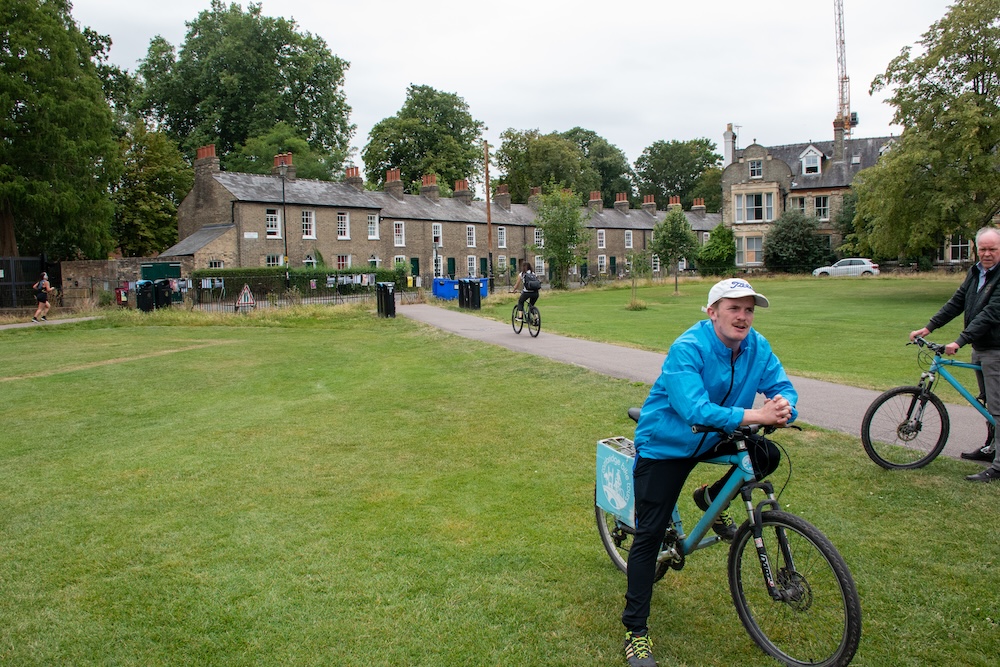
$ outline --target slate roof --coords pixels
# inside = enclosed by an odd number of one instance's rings
[[[775,158],[782,160],[791,168],[792,175],[791,191],[822,188],[844,188],[851,185],[856,174],[863,169],[874,166],[886,146],[896,139],[891,137],[882,137],[845,139],[844,162],[836,162],[832,161],[834,146],[834,140],[766,147],[767,151]],[[800,156],[811,146],[823,153],[819,174],[803,174]],[[743,156],[743,150],[738,150],[737,157]]]
[[[172,256],[191,256],[236,226],[232,224],[225,224],[223,225],[209,225],[201,228],[192,234],[166,250],[160,253],[160,257]]]

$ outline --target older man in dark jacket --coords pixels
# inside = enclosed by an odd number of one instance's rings
[[[981,393],[985,395],[988,409],[996,421],[1000,422],[1000,292],[997,288],[1000,277],[1000,230],[987,226],[976,233],[976,245],[979,262],[971,268],[964,281],[951,298],[930,320],[924,328],[911,332],[910,337],[923,336],[946,324],[960,314],[964,314],[964,328],[955,340],[945,346],[945,353],[951,355],[967,343],[973,345],[972,362],[980,364],[982,369],[977,375]],[[963,454],[963,458],[991,461],[990,466],[981,472],[965,477],[968,481],[989,482],[1000,479],[1000,454],[996,450],[996,436],[993,443]]]

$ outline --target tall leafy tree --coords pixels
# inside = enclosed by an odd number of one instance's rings
[[[177,241],[177,209],[182,199],[191,189],[194,179],[193,169],[183,158],[176,144],[162,133],[149,131],[142,121],[136,121],[122,142],[124,165],[124,173],[114,196],[115,211],[113,232],[123,257],[148,257],[165,249]]]
[[[550,283],[553,288],[564,289],[568,286],[569,269],[585,261],[589,253],[590,232],[586,225],[589,214],[587,210],[580,207],[578,196],[570,190],[548,187],[549,192],[541,196],[535,224],[542,231],[544,244],[535,250],[544,257],[550,268],[551,279]]]
[[[112,246],[110,226],[113,211],[108,191],[121,169],[111,112],[104,95],[94,59],[97,55],[93,42],[81,32],[72,17],[70,3],[65,0],[4,0],[0,5],[0,99],[0,255],[47,253],[52,260],[81,257],[104,258]]]
[[[670,196],[680,196],[683,208],[690,208],[693,197],[692,193],[698,184],[699,179],[706,170],[719,166],[722,158],[715,151],[715,144],[706,138],[684,141],[658,141],[646,148],[636,162],[636,171],[639,183],[639,191],[641,195],[654,195],[657,201],[666,205]]]
[[[894,121],[905,127],[900,138],[875,166],[856,176],[857,210],[855,221],[859,242],[867,244],[880,256],[916,255],[937,247],[945,236],[956,234],[970,235],[1000,213],[1000,19],[1000,0],[957,0],[943,17],[922,36],[918,55],[907,46],[872,83],[871,91],[892,90],[888,102],[895,107]]]
[[[693,257],[698,248],[697,239],[681,207],[672,207],[663,220],[655,226],[650,247],[653,253],[658,256],[663,264],[673,271],[675,279],[675,293],[679,291],[678,280],[678,267],[681,259]]]
[[[697,250],[696,257],[696,267],[701,275],[723,276],[735,274],[736,268],[735,260],[736,256],[735,236],[732,228],[719,225],[712,231],[708,241]]]
[[[252,137],[268,133],[277,121],[285,121],[319,153],[328,154],[339,171],[349,154],[349,143],[356,126],[349,123],[350,111],[343,88],[347,62],[332,54],[323,38],[299,30],[295,20],[262,16],[260,3],[250,3],[246,12],[237,2],[227,6],[220,0],[212,0],[209,10],[203,11],[191,22],[179,53],[160,35],[153,39],[138,71],[145,85],[141,109],[190,155],[199,146],[214,142],[224,155]]]
[[[703,199],[707,212],[713,213],[717,213],[721,211],[722,198],[722,187],[721,183],[722,169],[719,167],[711,167],[703,171],[696,181],[690,193],[692,200],[696,198]]]
[[[450,188],[456,180],[467,179],[472,183],[478,182],[483,171],[484,157],[482,142],[483,123],[473,118],[464,99],[453,93],[442,92],[428,86],[410,85],[406,100],[398,113],[375,124],[369,135],[369,141],[362,152],[368,182],[380,185],[384,184],[386,170],[399,168],[401,180],[411,191],[416,191],[424,175],[437,174],[441,185]]]
[[[314,151],[305,139],[296,133],[290,125],[282,121],[278,123],[266,133],[249,138],[245,144],[236,146],[236,150],[224,156],[221,160],[222,166],[228,171],[245,173],[266,174],[271,173],[275,155],[292,152],[297,177],[330,181],[337,175],[333,172],[341,166],[335,163],[332,156]]]
[[[765,266],[772,271],[790,273],[807,273],[818,267],[828,263],[831,258],[830,249],[818,232],[819,220],[813,216],[808,216],[797,210],[788,210],[773,225],[765,237],[763,251]]]
[[[509,128],[501,134],[502,144],[496,153],[496,163],[502,175],[497,182],[507,184],[512,202],[525,204],[533,187],[542,187],[548,193],[569,189],[579,193],[577,204],[585,203],[584,197],[589,197],[590,192],[601,188],[601,175],[588,159],[578,143],[557,133],[542,135],[536,130],[519,131]]]
[[[600,185],[604,206],[613,207],[616,193],[626,193],[631,203],[636,203],[635,175],[625,155],[621,150],[593,131],[577,127],[559,135],[576,144],[585,159],[600,176]]]

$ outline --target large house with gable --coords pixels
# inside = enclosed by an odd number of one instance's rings
[[[466,180],[456,182],[453,197],[440,197],[435,175],[424,176],[420,195],[405,194],[398,169],[388,170],[383,191],[366,191],[357,167],[348,168],[344,183],[297,179],[291,154],[276,155],[271,175],[223,172],[213,146],[205,146],[197,151],[194,187],[178,208],[179,242],[161,254],[159,259],[181,261],[186,274],[195,269],[282,266],[324,265],[340,269],[373,266],[389,267],[401,262],[409,266],[410,274],[428,280],[433,277],[480,277],[487,274],[488,256],[492,250],[495,276],[526,259],[543,275],[550,268],[530,248],[545,242],[535,224],[536,212],[534,204],[514,204],[502,185],[489,203],[475,200]],[[581,270],[613,277],[624,271],[629,252],[648,248],[654,226],[665,217],[649,195],[639,209],[630,208],[626,193],[618,193],[613,208],[604,208],[600,192],[592,192],[588,208],[592,238],[588,260]],[[706,211],[701,200],[685,214],[702,244],[722,217]],[[680,198],[672,198],[670,206],[680,206]],[[664,274],[665,267],[653,266]]]
[[[763,242],[769,228],[786,210],[798,210],[819,220],[819,232],[834,251],[843,240],[833,224],[842,207],[843,197],[848,192],[857,173],[872,166],[891,146],[894,137],[847,138],[842,126],[834,122],[834,140],[769,147],[761,146],[755,142],[738,151],[732,124],[728,125],[724,135],[724,169],[721,181],[723,190],[722,222],[733,229],[737,247],[736,266],[749,269],[763,265]]]

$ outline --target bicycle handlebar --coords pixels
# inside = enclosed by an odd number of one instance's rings
[[[944,353],[945,346],[928,340],[921,336],[915,336],[911,342],[907,343],[907,345],[917,345],[921,347],[926,347],[939,356]]]
[[[731,438],[738,435],[746,436],[753,435],[763,430],[765,435],[773,433],[779,427],[775,425],[750,424],[737,427],[734,431],[730,432],[720,428],[704,425],[697,424],[691,426],[692,433],[718,433],[727,438]],[[788,426],[794,429],[798,427]]]

